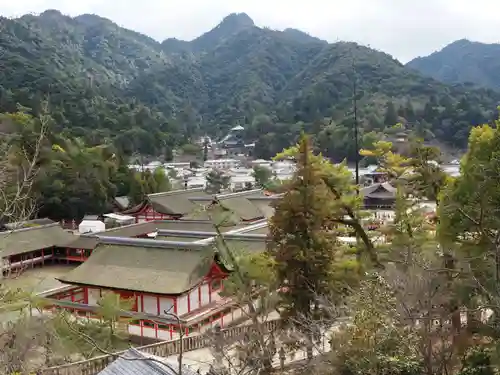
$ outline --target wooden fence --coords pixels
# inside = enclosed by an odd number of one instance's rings
[[[125,352],[123,351],[112,354],[96,357],[86,360],[43,369],[40,373],[43,375],[95,375],[101,371],[121,355]],[[179,353],[180,344],[179,339],[176,339],[152,344],[135,348],[145,353],[161,357],[168,357]],[[191,351],[214,346],[212,331],[210,331],[199,335],[186,337],[182,339],[182,344],[183,352]],[[224,342],[234,340],[241,337],[247,332],[253,328],[251,325],[242,325],[221,330],[220,337]],[[266,331],[270,332],[278,327],[279,320],[272,320],[262,323]]]

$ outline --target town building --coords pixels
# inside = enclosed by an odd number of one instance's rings
[[[390,209],[391,211],[394,207],[396,200],[396,195],[397,189],[387,182],[382,183],[376,183],[366,187],[360,189],[360,195],[362,195],[365,208],[371,210]]]
[[[241,166],[241,160],[236,159],[220,158],[222,159],[217,159],[207,160],[203,163],[205,168],[215,169],[219,169],[224,170],[234,168]]]

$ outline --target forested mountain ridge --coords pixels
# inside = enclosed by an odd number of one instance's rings
[[[138,152],[144,154],[170,153],[173,147],[205,133],[219,135],[235,124],[245,125],[248,139],[257,141],[257,155],[267,157],[294,142],[302,130],[318,135],[316,145],[327,155],[339,160],[352,154],[352,103],[354,82],[359,96],[359,118],[364,139],[370,143],[398,121],[428,139],[438,139],[459,147],[465,146],[470,126],[490,121],[495,116],[500,94],[490,90],[474,90],[459,85],[447,86],[407,68],[387,54],[352,43],[328,43],[297,30],[279,31],[256,27],[247,14],[230,14],[217,27],[190,42],[170,39],[161,43],[139,33],[122,28],[109,20],[93,15],[84,15],[72,18],[51,9],[38,16],[29,15],[16,19],[0,18],[0,112],[13,112],[17,103],[36,109],[41,98],[49,95],[51,110],[59,131],[82,137],[91,145],[111,140],[125,153]]]
[[[465,39],[461,39],[446,46],[442,49],[427,56],[415,58],[406,65],[416,70],[425,75],[429,76],[446,83],[470,83],[482,87],[500,90],[500,44],[489,44],[470,41]]]

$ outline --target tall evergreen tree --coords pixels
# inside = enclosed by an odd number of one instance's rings
[[[314,156],[311,150],[308,138],[304,136],[300,141],[297,162],[297,170],[284,196],[275,204],[275,214],[270,222],[270,241],[267,249],[275,258],[277,270],[277,276],[282,285],[287,287],[283,295],[283,317],[300,317],[306,319],[312,319],[314,313],[313,306],[318,296],[328,294],[335,255],[336,238],[331,217],[330,202],[334,202],[334,197],[322,178],[318,164],[312,162]]]
[[[222,171],[217,170],[213,169],[206,176],[206,191],[210,194],[219,194],[223,190],[228,189],[230,182],[230,176],[225,175]]]
[[[392,101],[388,101],[386,110],[384,118],[384,124],[387,126],[392,126],[398,123],[398,114],[395,106],[393,102]]]

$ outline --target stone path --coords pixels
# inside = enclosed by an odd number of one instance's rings
[[[210,367],[214,362],[213,350],[209,348],[204,348],[184,353],[182,360],[185,365],[191,367],[194,371],[198,371],[202,374],[205,374],[210,368]],[[313,349],[313,356],[330,351],[330,345],[325,337],[329,337],[329,332],[339,329],[340,323],[334,325],[330,330],[323,335],[324,340]],[[307,358],[307,354],[306,350],[300,350],[292,354],[288,354],[284,364],[286,365],[304,360]],[[273,365],[275,368],[279,368],[281,364],[279,353],[276,353],[273,359]],[[177,362],[179,356],[175,355],[168,357],[169,362]],[[225,355],[229,357],[235,357],[233,350],[231,353]],[[269,316],[272,319],[277,317],[277,312],[275,317]],[[229,364],[225,361],[227,366]]]

